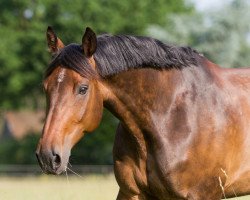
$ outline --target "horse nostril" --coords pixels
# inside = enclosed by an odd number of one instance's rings
[[[55,168],[56,168],[60,167],[61,163],[61,157],[57,154],[55,154],[53,159]]]

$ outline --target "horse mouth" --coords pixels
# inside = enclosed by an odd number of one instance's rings
[[[63,166],[57,169],[51,169],[51,167],[46,166],[42,168],[44,174],[45,173],[46,174],[59,175],[66,171],[67,167],[66,165],[65,167]]]
[[[41,164],[40,161],[38,161],[41,169],[42,169],[42,172],[46,174],[59,175],[66,171],[68,167],[67,168],[67,164],[64,164],[57,167],[56,168],[52,165]]]

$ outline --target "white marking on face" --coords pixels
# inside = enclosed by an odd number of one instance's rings
[[[59,74],[58,77],[57,82],[59,83],[63,82],[65,75],[65,69],[62,69]]]

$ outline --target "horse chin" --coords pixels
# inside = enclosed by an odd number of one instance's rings
[[[67,165],[59,167],[57,170],[56,169],[54,174],[56,175],[59,175],[63,173],[64,171],[65,173],[67,169]]]
[[[57,175],[59,175],[63,173],[64,172],[66,172],[68,165],[69,160],[69,156],[66,157],[65,156],[62,160],[62,163],[61,164],[58,168],[54,170],[54,174]]]

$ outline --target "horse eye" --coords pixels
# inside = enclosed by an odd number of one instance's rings
[[[88,86],[86,85],[81,85],[79,88],[79,89],[78,93],[82,95],[86,94],[87,90],[88,90]]]

